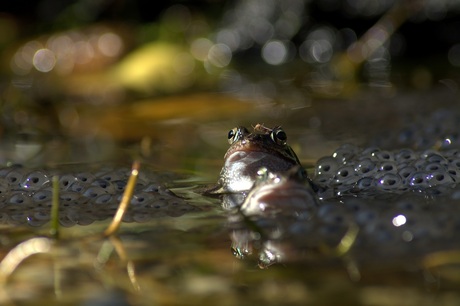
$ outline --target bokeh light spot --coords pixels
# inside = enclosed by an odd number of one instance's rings
[[[279,65],[285,62],[288,54],[288,51],[286,45],[282,42],[277,40],[273,40],[264,45],[262,49],[262,57],[265,61],[266,62],[271,65]]]
[[[240,37],[238,33],[238,32],[225,29],[221,30],[217,33],[216,41],[219,43],[225,44],[226,45],[233,51],[237,50],[240,46]]]
[[[46,72],[44,73],[51,71],[54,67],[56,63],[56,58],[54,54],[51,50],[44,48],[43,49],[39,49],[34,55],[33,60],[33,64],[36,69],[41,72]]]
[[[402,239],[407,242],[408,242],[412,241],[414,237],[412,233],[409,231],[404,231],[402,234]]]
[[[205,61],[208,55],[210,49],[213,45],[213,44],[209,39],[203,38],[198,38],[192,42],[190,51],[193,56],[198,60],[203,61]]]
[[[110,57],[115,57],[119,55],[122,51],[123,47],[123,43],[120,37],[113,33],[109,32],[100,36],[98,40],[98,47],[102,54],[103,54]]]
[[[79,41],[75,43],[75,59],[76,63],[83,65],[88,63],[93,59],[94,55],[94,50],[90,43],[86,41]]]
[[[392,221],[393,225],[397,227],[401,226],[405,224],[407,220],[405,216],[403,215],[398,215],[394,217]]]
[[[209,62],[215,66],[221,68],[227,66],[230,62],[232,57],[232,53],[230,49],[227,45],[218,43],[220,44],[218,44],[213,45],[209,50],[208,57]]]

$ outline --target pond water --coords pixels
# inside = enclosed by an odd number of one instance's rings
[[[349,100],[318,99],[301,108],[283,104],[257,105],[224,96],[213,99],[216,118],[194,114],[182,121],[149,123],[144,120],[128,121],[124,124],[150,125],[151,140],[139,146],[130,144],[119,146],[108,140],[36,141],[12,139],[2,145],[2,156],[22,164],[1,169],[1,226],[0,301],[6,305],[78,304],[83,305],[332,305],[455,305],[459,302],[457,269],[460,261],[458,203],[455,183],[437,193],[401,189],[399,193],[357,192],[347,198],[333,190],[328,202],[322,202],[317,219],[293,220],[288,218],[272,219],[232,220],[218,198],[205,196],[201,192],[216,183],[227,146],[227,131],[235,126],[262,123],[268,126],[282,125],[288,136],[288,141],[313,178],[317,159],[330,155],[342,144],[351,143],[364,149],[373,146],[392,153],[404,147],[419,153],[433,148],[442,154],[459,147],[457,130],[460,125],[456,94],[446,90],[433,91],[420,94],[389,94],[367,93]],[[131,206],[117,234],[108,238],[100,236],[108,226],[119,202],[134,158],[141,159],[140,173]],[[59,178],[61,237],[55,241],[50,234],[51,177],[57,174]],[[186,95],[177,99],[192,104],[206,100]],[[94,160],[94,149],[102,153]],[[416,115],[411,111],[416,107],[419,111]]]

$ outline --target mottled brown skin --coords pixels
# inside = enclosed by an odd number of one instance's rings
[[[283,172],[288,170],[295,166],[300,166],[300,163],[295,153],[287,143],[287,138],[286,134],[280,127],[268,128],[258,123],[250,133],[245,127],[238,127],[230,130],[228,137],[230,146],[224,157],[225,163],[221,171],[219,182],[221,192],[228,193],[241,192],[245,192],[251,189],[256,179],[259,169],[264,168],[271,172]]]
[[[317,197],[308,180],[304,175],[304,171],[300,166],[296,166],[283,173],[272,173],[263,168],[259,172],[259,179],[249,193],[241,207],[241,211],[245,216],[256,215],[262,215],[265,217],[287,215],[303,219],[309,218],[316,209],[318,205]]]

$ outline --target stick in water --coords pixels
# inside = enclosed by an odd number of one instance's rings
[[[114,217],[111,223],[105,231],[104,234],[106,237],[112,235],[117,232],[121,224],[124,215],[128,208],[135,188],[140,166],[140,164],[138,161],[134,161],[129,179],[121,201]]]

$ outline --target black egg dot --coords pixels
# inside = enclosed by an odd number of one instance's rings
[[[391,165],[384,165],[383,168],[384,171],[391,171],[393,168],[393,166]]]
[[[375,158],[376,158],[381,161],[389,161],[394,159],[393,154],[388,151],[378,151],[376,152],[371,155]]]
[[[460,159],[454,159],[450,164],[455,167],[458,168],[460,168]]]
[[[415,159],[416,157],[415,153],[411,150],[407,149],[403,149],[397,153],[395,157],[398,162],[406,161]]]
[[[416,171],[416,169],[414,167],[408,166],[403,168],[399,171],[399,175],[403,178],[406,178],[410,176],[410,175]]]
[[[441,165],[437,163],[432,163],[428,164],[425,168],[425,170],[430,171],[434,171],[442,169]]]
[[[374,182],[373,178],[369,177],[367,177],[360,179],[357,183],[357,187],[361,189],[363,189],[368,188],[372,186]]]
[[[328,156],[327,156],[318,160],[318,161],[315,168],[315,174],[318,175],[326,175],[330,176],[336,171],[338,167],[338,163],[337,160],[332,157]]]

